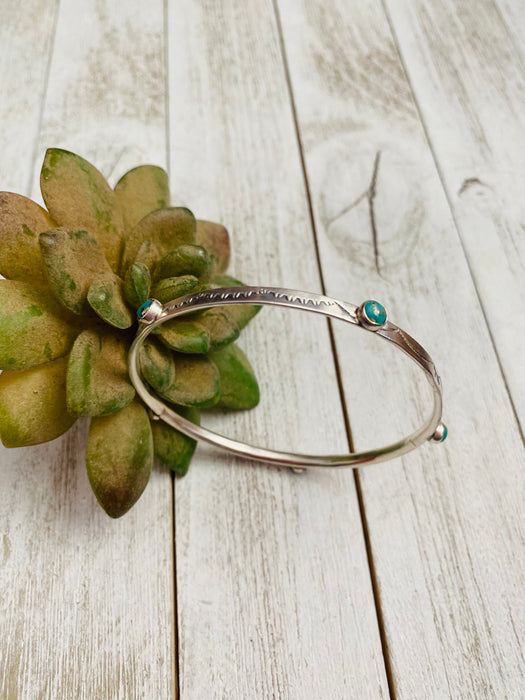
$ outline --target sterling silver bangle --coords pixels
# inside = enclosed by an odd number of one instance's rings
[[[384,307],[376,300],[368,300],[358,306],[317,294],[280,288],[247,286],[207,290],[184,296],[163,305],[155,299],[149,300],[138,309],[139,329],[128,355],[129,375],[137,393],[150,409],[155,419],[160,419],[193,439],[202,440],[247,458],[289,467],[298,470],[308,467],[355,467],[359,465],[378,463],[406,454],[426,441],[441,442],[447,437],[447,427],[441,422],[442,410],[441,382],[433,362],[422,346],[404,331],[389,321]],[[255,446],[228,438],[189,421],[177,413],[152,392],[141,376],[138,351],[150,333],[164,322],[195,311],[216,306],[236,305],[237,304],[258,304],[294,308],[338,319],[360,327],[396,345],[417,363],[423,370],[432,387],[434,404],[431,415],[422,427],[410,435],[392,444],[373,450],[340,455],[306,455],[278,451]]]

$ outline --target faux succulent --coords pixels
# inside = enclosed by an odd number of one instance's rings
[[[229,235],[223,225],[197,220],[187,208],[169,206],[168,175],[159,167],[147,165],[131,169],[111,188],[100,172],[83,158],[63,149],[47,150],[39,180],[47,211],[25,196],[7,192],[0,193],[0,273],[7,279],[0,279],[0,435],[6,448],[33,445],[52,440],[68,430],[80,416],[91,416],[86,461],[90,483],[99,502],[111,517],[120,517],[137,501],[147,484],[155,456],[178,475],[186,474],[196,443],[160,421],[152,421],[148,411],[135,394],[127,373],[127,352],[136,330],[136,309],[151,296],[165,302],[199,289],[242,284],[225,274],[230,255]],[[210,309],[166,323],[144,344],[140,359],[142,374],[155,391],[191,421],[199,422],[200,409],[217,405],[231,409],[253,408],[259,401],[259,389],[252,369],[242,350],[233,341],[258,310],[255,305]]]

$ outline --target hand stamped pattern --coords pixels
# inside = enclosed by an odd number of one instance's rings
[[[296,307],[301,309],[320,313],[358,325],[357,306],[348,303],[339,301],[322,295],[278,288],[264,287],[233,287],[213,290],[206,290],[185,296],[168,304],[164,308],[163,316],[175,312],[180,309],[195,306],[203,307],[207,302],[214,305],[221,301],[225,304],[246,304],[261,303],[271,305]],[[441,388],[441,381],[434,364],[431,358],[421,345],[408,334],[392,323],[388,322],[384,327],[374,332],[394,343],[415,360],[435,382]]]
[[[269,304],[293,306],[321,313],[346,320],[353,323],[358,323],[355,311],[356,307],[350,304],[345,304],[321,295],[286,290],[278,288],[253,287],[241,289],[234,287],[215,290],[206,290],[188,295],[165,306],[164,315],[174,312],[179,309],[203,304],[207,302],[233,304],[255,303],[260,302]]]

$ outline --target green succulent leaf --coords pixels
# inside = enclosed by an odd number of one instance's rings
[[[133,307],[137,308],[143,304],[149,297],[151,281],[151,276],[148,268],[145,264],[138,262],[134,262],[128,269],[125,276],[123,291],[125,300]]]
[[[140,363],[141,371],[145,379],[157,392],[162,393],[168,390],[173,384],[175,380],[175,361],[173,353],[167,348],[163,346],[150,337],[144,343],[140,349]]]
[[[0,374],[0,437],[5,447],[19,447],[38,444],[54,439],[68,430],[77,418],[68,413],[66,407],[66,394],[65,390],[67,358],[62,357],[42,365],[23,370],[6,371]]]
[[[203,246],[189,245],[181,245],[176,249],[167,254],[160,262],[156,271],[157,276],[161,278],[170,277],[176,277],[182,275],[193,275],[202,281],[207,279],[212,263],[212,259],[206,250]]]
[[[175,404],[203,408],[214,405],[220,399],[220,379],[219,372],[215,364],[204,355],[175,355],[175,380],[168,390],[159,393],[168,401]]]
[[[155,454],[162,464],[174,471],[177,476],[184,476],[187,472],[197,444],[197,441],[183,434],[159,420],[151,423]],[[199,409],[179,406],[176,411],[189,420],[196,424],[200,424],[200,413]]]
[[[188,275],[177,277],[169,277],[158,281],[153,287],[151,291],[151,296],[159,301],[163,304],[190,293],[195,290],[199,284],[199,280],[194,276]]]
[[[212,274],[220,274],[226,271],[230,260],[230,241],[228,232],[226,228],[220,224],[203,220],[197,220],[196,240],[196,244],[206,249],[214,258],[212,266]]]
[[[143,264],[148,268],[151,274],[153,273],[157,264],[160,259],[160,253],[156,245],[151,241],[144,241],[139,247],[136,254],[135,262]]]
[[[246,305],[228,305],[228,311],[240,330],[244,328],[263,307],[260,305]],[[214,287],[226,287],[245,286],[244,283],[232,277],[225,275],[218,275],[213,278],[212,282]]]
[[[139,221],[130,233],[125,243],[125,258],[127,266],[135,261],[139,248],[144,241],[151,241],[158,249],[161,258],[171,251],[184,244],[191,244],[195,243],[196,225],[195,217],[189,209],[181,207],[167,207],[148,214]]]
[[[230,306],[227,310],[223,308],[215,307],[199,313],[195,318],[195,323],[200,326],[204,327],[208,332],[210,337],[210,350],[217,350],[233,342],[239,337],[240,333],[239,329],[230,312]]]
[[[115,194],[124,218],[125,230],[131,230],[144,216],[153,211],[169,206],[169,186],[167,173],[161,167],[150,165],[143,165],[135,168],[125,173],[115,187]]]
[[[47,279],[42,261],[37,235],[56,226],[48,213],[40,206],[26,197],[8,192],[0,192],[0,274],[9,279],[28,281],[37,286],[41,287],[47,285]]]
[[[113,335],[87,330],[79,335],[74,344],[69,357],[67,372],[67,406],[70,413],[79,416],[99,416],[111,414],[121,410],[135,398],[135,391],[129,379],[127,369],[127,348],[121,339]]]
[[[43,199],[52,218],[61,226],[71,229],[87,229],[93,234],[102,248],[112,269],[118,271],[122,249],[123,218],[115,194],[101,173],[85,159],[67,150],[54,148],[47,150],[41,172],[40,183]]]
[[[150,477],[153,461],[153,439],[148,413],[144,407],[135,400],[126,407],[113,415],[92,418],[88,438],[86,454],[86,464],[90,484],[99,502],[109,516],[113,518],[120,518],[135,504],[142,494]]]
[[[91,307],[102,320],[115,327],[121,329],[125,329],[130,327],[134,321],[134,317],[124,301],[123,292],[123,283],[121,279],[110,270],[106,270],[99,273],[94,279],[88,291],[87,299]]]
[[[166,346],[180,353],[193,354],[205,354],[210,350],[211,344],[210,333],[205,327],[198,323],[181,318],[169,321],[161,325],[158,330],[158,336]]]
[[[244,352],[234,343],[216,352],[210,353],[209,357],[217,367],[220,375],[221,394],[218,406],[230,409],[249,409],[254,407],[258,404],[260,397],[259,387],[252,368]]]
[[[214,275],[211,281],[213,287],[229,287],[246,286],[245,283],[229,275],[220,274],[222,275]]]
[[[23,369],[50,361],[64,355],[70,350],[78,331],[64,319],[64,311],[50,292],[36,290],[30,285],[22,281],[1,279],[0,284],[0,294],[2,301],[0,308],[0,370]]]
[[[40,234],[39,239],[41,252],[50,285],[55,294],[65,307],[76,314],[82,314],[89,311],[87,296],[89,288],[95,276],[102,270],[111,271],[103,252],[96,240],[89,232],[82,230],[70,230],[63,228],[56,228]]]

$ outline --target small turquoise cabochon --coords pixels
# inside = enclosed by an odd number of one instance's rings
[[[140,306],[137,311],[137,318],[140,320],[144,315],[152,304],[153,303],[153,299],[149,299]]]
[[[370,324],[378,326],[382,326],[386,322],[387,316],[386,311],[382,304],[375,300],[367,300],[362,305],[361,309],[365,320]]]

